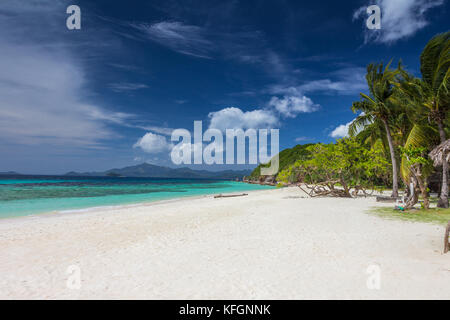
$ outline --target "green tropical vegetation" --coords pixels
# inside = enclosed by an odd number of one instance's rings
[[[383,207],[379,208],[375,208],[368,213],[373,214],[387,219],[404,220],[414,222],[421,222],[432,223],[446,226],[450,220],[450,209],[421,210],[417,210],[411,211],[407,214],[399,210],[395,210],[391,208]]]
[[[306,144],[304,145],[298,145],[292,148],[285,149],[279,153],[279,172],[284,170],[293,164],[298,160],[303,159],[310,155],[308,151],[307,152],[308,147],[313,144]],[[263,164],[256,167],[252,172],[248,178],[251,180],[259,180],[261,173],[261,167],[269,167]]]
[[[379,144],[369,148],[364,147],[356,138],[339,139],[336,143],[328,144],[317,144],[308,146],[306,149],[309,155],[306,159],[298,160],[286,169],[281,171],[278,178],[282,181],[290,181],[288,182],[300,181],[304,182],[309,190],[307,193],[313,196],[318,195],[331,195],[343,197],[350,197],[356,195],[361,191],[365,195],[368,189],[374,190],[376,186],[388,181],[389,173],[388,171],[389,165]]]
[[[442,161],[441,167],[434,167],[429,153],[440,144],[444,144],[449,136],[450,70],[450,31],[431,38],[420,56],[421,76],[416,77],[407,71],[400,61],[394,69],[391,61],[385,65],[382,63],[368,64],[366,77],[368,93],[360,93],[360,100],[353,103],[351,107],[352,111],[358,114],[355,120],[351,123],[347,137],[330,144],[311,144],[284,150],[280,154],[280,170],[275,179],[285,184],[302,182],[311,196],[326,195],[349,197],[357,195],[361,192],[365,195],[378,187],[392,188],[392,197],[398,197],[400,188],[406,188],[408,197],[406,209],[412,208],[422,197],[424,210],[430,207],[429,192],[429,179],[434,174],[440,174],[441,187],[437,207],[448,208],[448,161]],[[260,180],[260,165],[251,173],[250,180]]]
[[[416,115],[416,120],[413,125],[415,130],[411,130],[408,143],[410,145],[424,147],[436,146],[433,140],[432,131],[437,131],[437,135],[440,143],[444,143],[447,139],[448,123],[448,117],[450,98],[449,92],[450,78],[450,32],[446,32],[438,35],[431,39],[423,51],[420,58],[421,66],[421,73],[422,77],[418,79],[410,76],[403,71],[404,77],[404,81],[400,81],[397,85],[400,91],[399,95],[405,97]],[[448,191],[448,184],[443,182],[438,207],[449,208]],[[442,167],[442,181],[448,181],[448,163],[444,161]]]
[[[398,168],[393,137],[391,130],[391,121],[399,111],[397,106],[392,98],[395,91],[394,83],[398,74],[398,70],[390,70],[391,61],[385,68],[382,63],[377,65],[371,64],[368,65],[366,78],[370,95],[360,93],[362,99],[353,103],[352,108],[353,112],[362,112],[350,126],[350,134],[354,136],[359,128],[363,128],[369,124],[376,123],[379,128],[381,123],[384,132],[380,133],[385,136],[388,143],[390,158],[392,165],[392,186],[393,190],[392,194],[393,198],[398,196]]]

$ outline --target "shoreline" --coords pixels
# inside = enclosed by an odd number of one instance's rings
[[[151,206],[169,203],[177,203],[186,200],[195,200],[212,197],[213,199],[216,194],[205,194],[203,195],[196,195],[166,199],[140,202],[124,204],[110,205],[89,207],[77,209],[68,209],[53,211],[32,214],[20,216],[12,217],[0,217],[0,224],[4,221],[31,218],[37,218],[41,217],[46,218],[51,217],[64,216],[72,214],[78,215],[86,213],[104,212],[110,210],[123,210],[135,208],[146,207],[151,207]],[[262,189],[258,190],[245,190],[245,193],[251,193],[267,191],[276,189]],[[236,192],[231,192],[229,193],[223,193],[226,194],[233,194]]]
[[[13,219],[31,217],[65,214],[70,213],[90,212],[100,210],[125,208],[151,204],[168,201],[176,201],[186,199],[193,199],[211,196],[222,193],[224,194],[241,192],[249,192],[269,190],[269,188],[263,189],[244,189],[240,190],[231,190],[228,192],[222,192],[218,191],[213,193],[195,194],[183,196],[169,197],[164,196],[159,199],[131,200],[127,199],[121,203],[93,205],[82,206],[78,208],[76,206],[73,208],[48,210],[25,214],[19,213],[17,216],[12,213],[0,217],[0,221],[7,219]],[[55,198],[55,200],[60,201],[64,200],[64,198]],[[70,200],[73,198],[68,198],[66,199]]]
[[[0,298],[8,299],[277,299],[450,299],[450,293],[450,256],[442,254],[443,226],[382,219],[365,212],[376,205],[375,198],[304,198],[298,187],[251,191],[247,197],[213,199],[213,195],[159,202],[145,206],[114,208],[84,212],[4,220],[0,221],[0,274]],[[375,291],[367,287],[369,267],[376,265],[381,269],[381,287]],[[81,288],[75,290],[67,286],[71,268],[75,266],[81,270]]]

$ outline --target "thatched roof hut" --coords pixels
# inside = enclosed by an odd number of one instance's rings
[[[443,164],[444,158],[446,162],[450,162],[450,138],[443,143],[438,146],[430,152],[429,157],[434,161],[434,165],[436,166],[440,166]]]

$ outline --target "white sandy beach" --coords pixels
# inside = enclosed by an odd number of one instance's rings
[[[325,198],[316,199],[298,198],[302,195],[298,187],[274,190],[250,192],[248,197],[215,199],[211,196],[123,208],[98,209],[90,212],[40,215],[33,217],[0,220],[0,299],[91,299],[107,298],[144,299],[416,299],[450,299],[450,254],[442,255],[443,227],[437,225],[387,220],[364,212],[377,204],[374,198],[345,199]],[[380,290],[367,288],[367,267],[378,264],[381,272]],[[80,267],[81,285],[80,290],[67,288],[68,267],[73,265]]]

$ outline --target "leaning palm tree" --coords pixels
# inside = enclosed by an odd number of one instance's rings
[[[394,90],[394,83],[399,70],[390,70],[391,61],[384,69],[382,63],[377,65],[371,64],[367,67],[367,72],[366,79],[370,94],[360,93],[362,100],[353,103],[352,108],[353,112],[361,111],[361,115],[357,117],[350,127],[350,132],[355,132],[362,128],[366,128],[374,122],[379,122],[383,125],[389,148],[392,166],[393,179],[392,183],[393,187],[392,197],[398,197],[398,169],[393,139],[391,131],[391,125],[392,121],[395,117],[394,105],[391,100]]]
[[[429,155],[430,157],[433,161],[435,166],[439,166],[440,165],[444,167],[444,166],[449,164],[450,162],[450,139],[449,139],[444,142],[431,151]],[[445,190],[444,188],[444,184],[447,185],[447,182],[444,180],[442,184],[443,190]],[[442,194],[440,199],[442,200]],[[445,202],[444,204],[443,208],[444,206],[445,208]],[[448,186],[445,187],[448,188]],[[443,192],[442,190],[441,193]],[[449,225],[450,227],[450,222]]]
[[[449,139],[442,143],[430,152],[429,156],[433,161],[435,166],[440,166],[445,162],[450,162],[450,139]]]
[[[439,134],[440,143],[446,142],[446,132],[445,128],[448,123],[448,117],[450,98],[449,90],[450,82],[450,31],[436,36],[429,42],[423,51],[420,58],[422,79],[413,79],[402,72],[406,80],[399,83],[399,88],[409,97],[411,102],[417,107],[417,111],[427,122],[436,126]],[[438,207],[449,208],[448,193],[448,163],[444,161],[442,167],[442,187]]]

